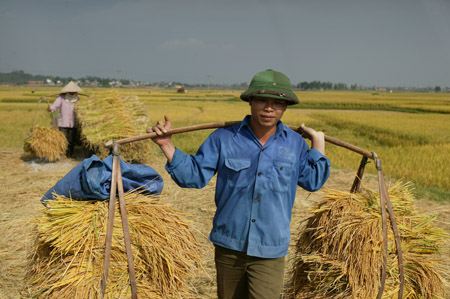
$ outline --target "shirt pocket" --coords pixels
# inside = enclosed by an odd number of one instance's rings
[[[251,158],[225,158],[225,165],[228,171],[227,180],[229,187],[234,188],[241,188],[248,187],[248,180],[247,175],[244,170],[249,168],[251,164]]]
[[[276,192],[286,192],[289,190],[291,182],[293,170],[293,162],[275,160],[273,163],[270,188]]]

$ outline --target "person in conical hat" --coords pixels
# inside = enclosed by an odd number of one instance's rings
[[[324,134],[302,125],[305,135],[312,140],[310,148],[302,136],[282,123],[281,119],[288,106],[300,103],[294,92],[289,78],[282,73],[270,69],[258,73],[254,76],[248,89],[241,94],[241,99],[250,105],[250,113],[242,121],[232,126],[219,129],[210,134],[200,147],[195,155],[186,155],[171,142],[171,135],[166,134],[171,128],[170,118],[165,115],[165,121],[160,120],[147,132],[155,132],[158,136],[152,139],[161,149],[167,159],[166,169],[172,178],[180,187],[191,188],[202,188],[217,174],[215,198],[216,210],[209,239],[215,246],[215,260],[217,275],[217,288],[218,298],[280,298],[283,285],[285,258],[290,244],[290,223],[296,192],[298,186],[308,191],[316,191],[321,188],[330,175],[330,162],[325,156],[325,145]]]
[[[62,88],[61,92],[64,93],[76,93],[84,91],[75,83],[76,82],[70,81],[67,85]]]
[[[68,148],[66,154],[67,157],[72,157],[74,150],[75,144],[77,143],[78,135],[78,123],[75,112],[75,103],[79,100],[78,93],[83,91],[75,82],[71,81],[61,89],[61,92],[53,104],[49,108],[48,106],[48,111],[53,112],[59,111],[57,119],[58,127],[61,132],[65,135],[68,141]]]

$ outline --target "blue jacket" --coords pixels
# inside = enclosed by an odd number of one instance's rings
[[[321,188],[329,176],[330,161],[315,149],[310,149],[303,138],[280,121],[277,125],[277,132],[262,146],[248,124],[249,115],[243,121],[233,126],[216,130],[205,141],[195,155],[186,155],[177,148],[171,164],[166,164],[166,169],[177,184],[182,187],[203,188],[217,172],[217,179],[215,197],[216,211],[213,221],[213,227],[209,237],[214,244],[234,250],[245,252],[249,255],[265,258],[275,258],[287,255],[290,238],[290,223],[297,185],[309,191],[315,191]]]

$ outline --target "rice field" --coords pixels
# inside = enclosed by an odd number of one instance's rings
[[[297,126],[303,123],[316,129],[324,131],[327,135],[352,143],[371,152],[375,152],[382,161],[385,174],[392,178],[413,182],[421,196],[445,201],[450,199],[450,177],[448,167],[450,163],[450,98],[450,94],[406,93],[386,93],[382,95],[359,91],[357,92],[296,92],[301,101],[300,105],[289,107],[283,118],[284,123]],[[239,100],[240,91],[214,91],[210,92],[198,91],[180,95],[162,90],[144,98],[153,120],[162,119],[164,114],[170,115],[174,127],[190,125],[197,123],[232,120],[239,120],[249,112],[248,104]],[[335,167],[357,169],[361,157],[357,154],[330,144],[327,148],[327,154]],[[201,141],[205,139],[209,132],[197,132],[173,137],[179,147],[190,153],[194,153]],[[375,174],[375,169],[369,165],[366,170]]]
[[[349,142],[356,144],[363,144],[368,150],[376,152],[384,162],[384,169],[389,176],[404,180],[410,180],[423,186],[436,187],[446,190],[450,190],[450,179],[446,165],[450,164],[450,134],[448,128],[450,124],[450,115],[444,114],[428,115],[430,114],[417,114],[390,112],[376,112],[335,111],[316,113],[312,116],[322,123],[324,129],[334,135],[347,133]],[[339,167],[351,167],[348,159],[342,158],[335,162]]]
[[[421,196],[440,201],[450,200],[450,154],[450,94],[442,93],[420,93],[404,92],[398,93],[363,91],[296,92],[301,101],[300,105],[288,107],[283,119],[285,124],[297,126],[304,122],[308,126],[324,131],[328,135],[349,142],[369,151],[375,152],[382,161],[385,174],[389,177],[413,182]],[[175,89],[167,90],[130,89],[117,89],[120,95],[133,97],[137,96],[145,105],[152,124],[166,115],[170,117],[173,127],[220,121],[241,120],[249,111],[248,103],[239,100],[240,90],[189,90],[185,93],[177,93]],[[51,105],[59,88],[0,87],[0,147],[22,148],[24,139],[33,125],[49,126],[52,116],[46,111],[47,99]],[[360,159],[359,155],[330,144],[327,148],[327,153],[334,167],[350,169],[357,169]],[[187,153],[194,153],[198,147],[211,131],[207,130],[174,136],[174,143]],[[86,89],[85,93],[94,97],[100,97],[108,92],[108,89]],[[374,167],[368,166],[366,170],[375,173]]]
[[[391,179],[401,178],[412,183],[418,193],[416,204],[425,210],[439,214],[439,225],[449,231],[448,217],[450,213],[449,154],[450,144],[447,129],[450,123],[450,94],[359,92],[344,92],[297,92],[302,103],[296,107],[289,107],[282,120],[289,125],[298,126],[302,123],[370,151],[375,151],[382,160],[385,175]],[[1,220],[0,227],[4,234],[0,243],[0,298],[32,298],[31,294],[22,289],[30,283],[23,280],[27,259],[26,255],[33,247],[31,218],[39,215],[40,207],[39,198],[80,160],[72,159],[38,165],[22,160],[24,141],[33,126],[50,127],[51,115],[46,111],[47,103],[44,98],[38,105],[39,98],[45,95],[51,104],[60,88],[10,87],[0,86],[0,175],[3,190],[7,190],[0,199]],[[240,120],[249,112],[249,105],[239,99],[240,91],[221,90],[201,91],[190,90],[181,94],[171,90],[125,89],[114,90],[124,96],[139,97],[146,107],[151,125],[168,114],[174,128],[208,122]],[[165,182],[165,192],[169,195],[164,201],[190,214],[194,233],[202,245],[202,269],[196,271],[188,284],[196,291],[197,298],[215,298],[215,275],[212,246],[207,238],[215,208],[213,200],[214,180],[202,190],[178,188],[164,170],[164,157],[160,155],[152,158],[150,165],[160,172]],[[358,154],[332,145],[327,145],[327,155],[333,164],[332,175],[326,187],[348,191],[361,158]],[[297,222],[307,217],[312,203],[321,200],[325,191],[310,193],[299,190],[293,212],[292,243],[296,242]],[[206,130],[173,136],[174,143],[186,152],[193,153],[212,130]],[[364,184],[376,190],[376,180],[373,163],[367,166]],[[101,99],[110,89],[85,89],[85,93]],[[450,267],[449,247],[444,244],[444,266],[448,275]],[[445,289],[450,293],[448,282]],[[290,258],[294,251],[291,246]]]

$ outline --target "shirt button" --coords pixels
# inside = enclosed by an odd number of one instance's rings
[[[260,172],[258,172],[258,176],[261,176],[263,174]]]
[[[283,170],[283,167],[280,167],[280,170]]]
[[[261,150],[263,153],[265,149],[261,149]]]
[[[254,199],[259,199],[259,197],[260,196],[256,195],[255,194]]]
[[[254,219],[251,220],[253,223],[257,221]]]

